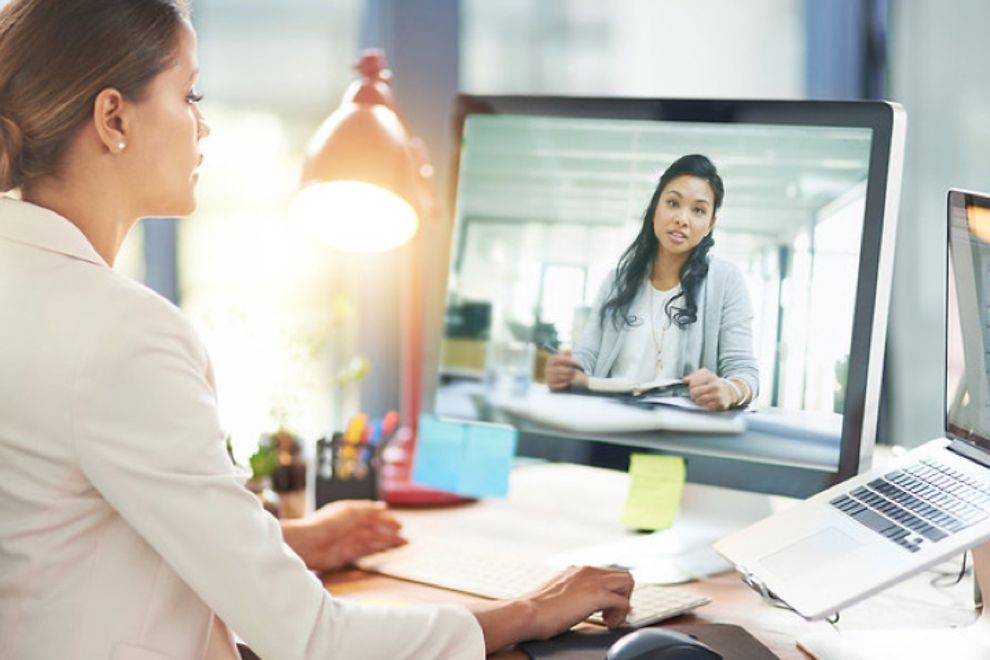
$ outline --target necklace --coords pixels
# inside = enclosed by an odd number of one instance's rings
[[[654,299],[657,294],[656,290],[650,285],[650,307],[651,337],[653,341],[656,353],[655,372],[658,376],[662,370],[664,362],[663,357],[663,344],[666,333],[671,324],[671,320],[668,316],[661,328],[661,333],[658,341],[655,325],[655,308]]]

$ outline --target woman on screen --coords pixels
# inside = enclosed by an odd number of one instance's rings
[[[182,0],[12,0],[0,7],[0,194],[15,190],[21,199],[0,198],[0,440],[0,655],[11,658],[237,659],[234,632],[264,658],[473,659],[526,638],[550,637],[602,608],[611,627],[627,616],[632,579],[627,571],[572,567],[527,596],[476,606],[388,607],[333,598],[309,570],[282,528],[243,486],[244,480],[228,459],[219,422],[212,368],[201,340],[180,310],[150,290],[112,269],[123,241],[140,217],[188,215],[194,211],[201,141],[209,131],[198,107],[196,37]],[[316,525],[337,538],[308,538],[310,557],[317,557],[338,540],[351,544],[374,532],[365,525]],[[388,545],[395,531],[386,519],[371,515]],[[323,513],[340,524],[346,515],[329,509]]]
[[[603,282],[584,332],[573,351],[552,356],[547,363],[545,378],[552,391],[589,385],[589,377],[621,379],[641,384],[664,379],[679,379],[688,386],[691,399],[708,409],[720,410],[747,405],[757,393],[758,370],[751,339],[752,309],[742,275],[734,265],[710,255],[716,216],[724,197],[724,184],[714,164],[704,155],[685,155],[670,165],[660,178],[644,216],[640,232],[621,257],[615,271]]]

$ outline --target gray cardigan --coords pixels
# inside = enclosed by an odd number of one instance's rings
[[[758,391],[759,379],[757,362],[752,347],[752,307],[742,274],[734,264],[710,255],[708,274],[699,288],[697,321],[685,327],[677,369],[679,374],[686,375],[700,368],[706,368],[720,376],[741,378],[751,386],[754,398]],[[602,324],[600,320],[600,309],[613,291],[615,276],[614,270],[604,281],[595,299],[591,315],[573,352],[574,357],[591,377],[608,377],[619,354],[623,339],[629,328],[625,323],[617,330],[609,318]],[[634,304],[644,295],[645,289],[640,289]]]

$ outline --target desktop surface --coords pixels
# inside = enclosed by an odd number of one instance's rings
[[[447,539],[450,543],[485,541],[538,559],[561,551],[630,537],[618,522],[628,487],[628,475],[619,472],[566,464],[531,464],[518,467],[513,471],[509,498],[423,510],[395,510],[410,541]],[[767,605],[731,571],[686,585],[690,590],[708,596],[713,601],[693,614],[670,620],[669,625],[701,623],[728,623],[742,626],[783,660],[809,658],[794,645],[798,637],[817,632],[828,632],[833,628],[825,622],[807,622],[791,612]],[[972,606],[972,577],[950,588],[935,589],[928,584],[935,574],[927,572],[841,613],[839,631],[905,627],[930,628],[964,625],[976,618]],[[324,575],[325,586],[335,595],[367,602],[400,606],[418,603],[469,603],[484,600],[477,597],[354,570]],[[505,659],[526,658],[522,651],[510,650],[495,655]]]

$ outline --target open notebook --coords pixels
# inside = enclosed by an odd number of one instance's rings
[[[647,382],[640,382],[625,378],[588,377],[588,388],[591,392],[610,394],[630,394],[638,396],[648,393],[657,395],[678,396],[683,396],[687,394],[688,388],[680,379],[672,378],[660,378]]]

